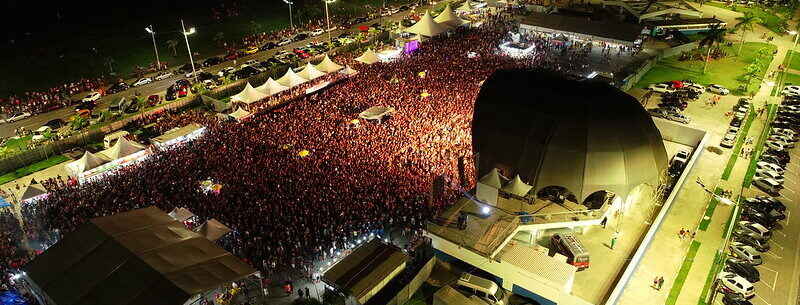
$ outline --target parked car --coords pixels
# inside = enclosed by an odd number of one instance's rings
[[[111,86],[106,90],[106,94],[113,94],[121,92],[126,90],[130,87],[127,83],[123,82],[119,82]]]
[[[673,86],[671,84],[662,83],[658,84],[653,84],[649,86],[648,87],[649,90],[660,93],[668,93],[675,92],[675,89],[671,87]]]
[[[31,116],[31,114],[27,112],[18,112],[7,116],[7,118],[3,120],[3,123],[10,123],[21,120],[25,118],[27,118]]]
[[[721,141],[720,146],[723,147],[727,148],[731,148],[734,146],[736,138],[737,137],[735,133],[731,133],[729,132],[724,135],[722,140]]]
[[[731,121],[729,125],[732,126],[737,127],[741,127],[742,121],[742,120],[743,119],[734,117]]]
[[[302,33],[295,35],[291,40],[295,42],[304,40],[308,38],[308,34]]]
[[[750,264],[755,266],[763,264],[763,260],[759,252],[753,248],[737,242],[732,242],[729,246],[731,253],[734,257],[738,258]]]
[[[717,278],[720,284],[719,286],[723,293],[732,295],[736,296],[740,298],[749,299],[753,298],[755,295],[755,289],[752,283],[748,282],[745,278],[734,273],[723,271],[718,274]]]
[[[156,81],[158,81],[166,79],[172,77],[174,74],[172,72],[166,71],[158,74],[155,78]]]
[[[311,36],[318,36],[324,33],[324,30],[320,28],[316,29],[310,32]]]
[[[231,52],[229,53],[222,58],[226,61],[234,60],[238,58],[240,56],[235,52]]]
[[[741,276],[751,283],[755,283],[760,281],[760,274],[758,270],[754,267],[746,262],[742,260],[734,258],[728,258],[725,263],[724,271],[732,272]]]
[[[217,65],[223,62],[223,59],[219,57],[210,57],[203,61],[202,66],[207,68],[208,67],[213,67],[211,66]]]
[[[785,179],[784,176],[776,171],[765,169],[756,169],[755,176],[757,177],[770,178],[781,184],[784,183]]]
[[[771,217],[771,216],[753,209],[742,209],[741,219],[747,221],[751,221],[760,224],[769,229],[774,229],[777,225],[778,219]]]
[[[278,45],[278,44],[274,42],[270,41],[261,46],[260,49],[261,51],[265,51],[273,49],[279,46]]]
[[[233,67],[227,67],[222,69],[216,74],[220,77],[225,77],[235,72],[236,69]]]
[[[284,46],[289,44],[292,43],[292,39],[290,38],[286,38],[282,40],[278,43],[278,46]]]
[[[134,87],[136,87],[151,83],[153,81],[151,78],[147,77],[137,79],[132,85]]]
[[[722,301],[724,305],[754,305],[750,301],[739,297],[725,294],[723,297]]]
[[[151,107],[155,106],[161,102],[161,98],[159,95],[155,94],[154,95],[150,95],[147,100],[147,103],[149,107]]]
[[[246,54],[254,54],[258,52],[259,50],[259,48],[255,46],[251,46],[247,48],[246,48],[244,52]]]
[[[720,85],[715,84],[711,84],[707,87],[708,91],[722,95],[726,95],[730,93],[730,91],[726,88]]]
[[[45,123],[43,126],[48,126],[53,129],[58,129],[65,125],[66,123],[63,119],[57,118],[56,118]]]
[[[490,305],[508,305],[509,294],[505,293],[503,289],[493,281],[474,275],[468,273],[464,273],[459,278],[454,286],[454,288],[469,298],[475,296]]]
[[[754,233],[763,238],[761,239],[767,239],[771,238],[771,231],[767,228],[761,224],[755,222],[749,221],[739,221],[737,224],[737,230],[742,230]]]
[[[769,251],[770,247],[768,241],[761,239],[755,238],[749,235],[739,235],[734,237],[734,240],[748,246],[752,247],[758,251],[763,253]]]

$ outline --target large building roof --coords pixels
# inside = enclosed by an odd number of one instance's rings
[[[324,273],[322,280],[329,284],[349,293],[363,304],[378,292],[387,283],[403,269],[408,258],[406,254],[396,247],[386,244],[375,238],[358,248]]]
[[[151,207],[105,217],[95,218],[76,231],[67,235],[60,241],[25,266],[26,274],[32,281],[55,305],[85,304],[181,304],[194,294],[207,291],[220,285],[255,273],[254,269],[204,237],[189,230],[157,208]]]
[[[632,43],[636,41],[644,27],[640,25],[615,22],[610,22],[594,21],[584,17],[578,17],[562,15],[537,13],[532,13],[521,18],[520,24],[543,29],[548,29],[560,32],[586,35],[596,39],[610,40],[619,42]]]
[[[524,182],[532,186],[531,192],[535,194],[544,187],[553,186],[565,187],[582,202],[592,193],[603,190],[625,197],[632,189],[643,183],[655,183],[667,165],[667,156],[659,131],[646,111],[633,97],[605,84],[567,80],[549,73],[512,70],[497,72],[486,80],[476,102],[473,123],[473,149],[477,159],[480,177],[497,167],[507,178],[519,175]]]

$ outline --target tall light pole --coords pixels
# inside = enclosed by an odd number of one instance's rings
[[[282,0],[287,4],[288,4],[289,8],[289,12],[290,26],[292,30],[293,28],[292,9],[293,2],[289,0]]]
[[[326,32],[328,33],[329,42],[330,44],[332,40],[331,37],[331,32],[330,34],[331,28],[330,24],[329,15],[328,4],[335,2],[335,0],[323,0],[325,3],[326,20],[327,26]]]
[[[185,26],[183,21],[181,18],[182,31],[183,35],[184,35],[188,53],[189,53],[189,56],[192,69],[192,74],[195,80],[196,83],[197,81],[197,77],[195,69],[195,66],[193,62],[193,58],[191,50],[189,44],[188,40],[188,36],[195,33],[196,31],[194,27],[190,28],[188,32],[185,28]]]
[[[152,25],[150,25],[144,29],[151,34],[155,52],[155,54],[157,62],[157,71],[161,70],[161,67],[158,53],[157,48],[156,41],[154,37],[155,33]]]

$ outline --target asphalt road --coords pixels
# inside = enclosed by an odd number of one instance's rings
[[[21,127],[31,130],[37,129],[47,122],[51,120],[59,118],[65,120],[74,114],[74,107],[68,107],[49,112],[36,115],[20,121],[0,125],[0,137],[9,137],[14,136],[14,130]],[[97,109],[104,109],[108,107],[111,101],[118,97],[126,97],[134,95],[137,90],[141,96],[147,96],[155,94],[164,95],[167,88],[179,79],[185,78],[183,74],[159,81],[155,81],[149,84],[129,89],[120,93],[103,96],[98,102]],[[313,41],[325,41],[328,37],[326,33],[318,36],[309,38],[305,40],[296,42],[267,51],[263,51],[236,59],[236,65],[237,67],[249,60],[255,59],[261,61],[268,59],[281,50],[291,50],[296,47],[303,46]],[[342,29],[331,31],[331,37],[335,37],[346,32],[357,32],[352,29],[356,29],[359,25],[368,25],[381,21],[380,17],[360,24],[354,25],[348,29]],[[233,61],[227,61],[203,70],[215,74],[223,68],[234,66]],[[415,11],[409,10],[399,12],[390,16],[384,17],[383,20],[398,21]],[[201,58],[195,58],[195,68],[200,70],[200,65],[206,57]],[[89,93],[85,92],[73,97],[78,100]],[[125,80],[129,83],[135,81],[135,79]]]
[[[786,219],[780,222],[778,226],[773,230],[773,236],[770,241],[771,249],[762,255],[765,264],[755,267],[760,271],[761,279],[756,285],[756,297],[750,301],[754,304],[777,305],[796,304],[797,300],[792,300],[790,296],[794,295],[792,290],[797,288],[800,271],[800,220],[800,208],[796,205],[800,200],[800,153],[797,147],[790,151],[791,161],[787,166],[784,185],[785,189],[781,191],[780,200],[787,206]],[[760,195],[768,195],[752,185],[747,196]]]

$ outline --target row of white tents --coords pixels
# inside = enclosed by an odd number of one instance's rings
[[[81,158],[66,165],[66,169],[70,175],[77,177],[81,174],[85,172],[107,163],[130,155],[145,149],[144,145],[128,140],[121,136],[113,146],[96,154],[86,151]]]
[[[449,3],[437,17],[433,18],[428,11],[413,25],[403,30],[406,32],[428,37],[433,37],[449,30],[463,25],[468,23],[457,16],[457,15],[451,8]],[[470,4],[468,0],[466,5]]]
[[[231,102],[240,102],[248,105],[268,97],[322,76],[328,73],[332,73],[342,71],[342,73],[352,74],[356,71],[348,67],[344,68],[334,62],[326,55],[319,64],[313,65],[310,61],[297,73],[290,67],[285,74],[276,80],[270,77],[265,83],[255,88],[248,82],[243,90],[237,94],[231,97]]]

